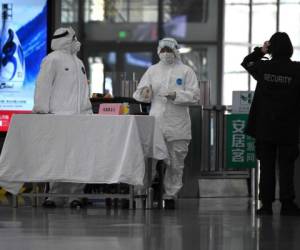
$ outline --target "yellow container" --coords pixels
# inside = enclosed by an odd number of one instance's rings
[[[123,103],[123,114],[125,115],[129,114],[129,104],[127,103]]]

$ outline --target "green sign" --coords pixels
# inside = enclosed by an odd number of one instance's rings
[[[127,31],[119,31],[118,33],[118,37],[121,39],[125,39],[127,36]]]
[[[244,134],[248,114],[231,114],[226,116],[226,159],[226,168],[255,168],[256,164],[255,148],[254,139]]]

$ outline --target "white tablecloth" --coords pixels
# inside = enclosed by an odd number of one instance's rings
[[[134,116],[128,115],[124,116],[96,115],[46,115],[28,114],[26,115],[14,115],[0,156],[0,186],[15,194],[19,191],[20,186],[25,182],[49,182],[53,181],[60,182],[93,183],[126,183],[134,185],[142,185],[145,171],[145,158],[164,159],[168,158],[167,148],[162,135],[155,122],[154,116]]]

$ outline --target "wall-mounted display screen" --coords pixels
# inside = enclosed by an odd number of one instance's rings
[[[48,14],[47,0],[0,0],[0,9],[1,13],[0,28],[0,131],[6,131],[8,127],[9,121],[13,113],[26,113],[31,111],[33,106],[33,98],[36,78],[39,71],[41,61],[47,53]]]

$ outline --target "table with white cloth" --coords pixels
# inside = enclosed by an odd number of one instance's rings
[[[44,182],[102,183],[126,183],[133,186],[142,185],[145,173],[145,159],[152,158],[159,160],[164,160],[168,158],[167,148],[163,137],[153,116],[114,115],[64,115],[42,114],[13,115],[0,158],[0,185],[13,194],[17,194],[24,182],[31,182],[35,183]]]

